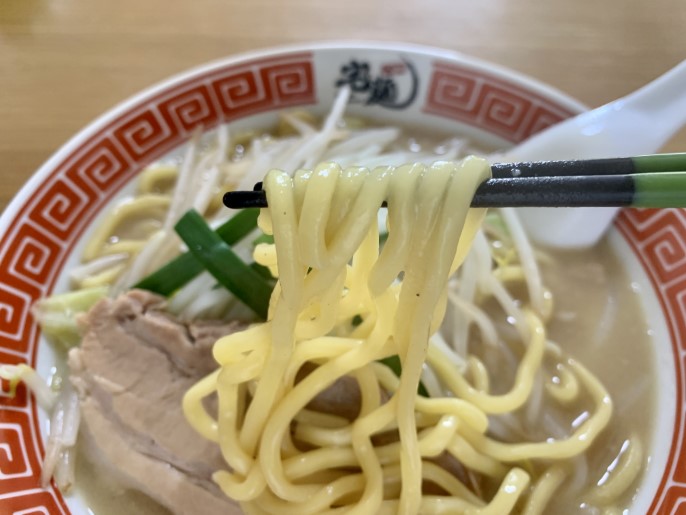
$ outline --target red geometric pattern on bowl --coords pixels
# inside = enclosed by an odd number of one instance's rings
[[[651,507],[650,513],[686,513],[686,443],[684,401],[683,391],[686,375],[686,211],[681,209],[657,210],[624,209],[620,214],[615,223],[640,260],[652,283],[666,318],[671,337],[672,349],[676,371],[676,396],[674,403],[676,410],[675,424],[670,453],[663,477]]]
[[[423,111],[432,114],[467,123],[498,135],[514,143],[520,142],[532,135],[572,115],[570,111],[555,104],[541,96],[495,77],[479,71],[444,62],[435,62],[429,85],[428,95]]]
[[[181,82],[132,107],[124,114],[87,140],[61,162],[25,203],[0,241],[0,363],[35,363],[39,332],[29,309],[37,299],[50,293],[64,262],[82,233],[98,212],[119,190],[122,186],[149,163],[185,141],[196,127],[211,128],[219,123],[274,109],[315,103],[316,98],[312,57],[310,53],[296,53],[275,58],[256,60],[219,69]],[[34,399],[28,404],[25,387],[19,386],[15,399],[8,395],[9,384],[2,382],[0,392],[0,513],[69,513],[60,493],[54,486],[41,492],[39,481],[43,451]]]
[[[22,205],[0,241],[0,363],[28,363],[35,366],[39,332],[29,310],[34,301],[50,293],[66,259],[87,226],[102,207],[146,165],[187,140],[196,127],[208,129],[220,123],[271,110],[311,104],[316,102],[316,84],[313,55],[308,52],[291,52],[274,57],[249,60],[192,74],[148,95],[126,109],[125,113],[94,133],[58,163]],[[435,61],[422,111],[439,116],[452,118],[516,142],[572,114],[569,110],[519,86],[466,65]],[[0,513],[22,513],[65,514],[70,513],[54,484],[44,491],[39,484],[43,447],[35,402],[20,385],[14,398],[8,395],[9,385],[0,382]],[[669,320],[673,342],[686,342],[686,305],[683,301],[686,284],[686,250],[685,217],[682,211],[630,211],[624,211],[616,224],[644,263],[662,303],[673,307],[679,315]],[[679,409],[671,459],[651,511],[655,513],[678,510],[686,487],[682,471],[686,464],[683,413]],[[674,344],[678,389],[677,406],[681,406],[684,371],[683,350]]]

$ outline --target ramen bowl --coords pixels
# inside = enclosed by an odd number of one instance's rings
[[[48,377],[59,358],[43,338],[30,310],[36,300],[68,288],[67,270],[78,262],[84,238],[106,207],[130,190],[136,175],[152,162],[178,151],[198,128],[206,131],[228,122],[236,130],[274,126],[279,111],[303,107],[322,117],[329,109],[340,85],[348,85],[352,93],[348,113],[382,123],[411,126],[416,131],[459,134],[488,148],[506,149],[547,127],[584,110],[584,106],[563,93],[507,69],[452,52],[403,44],[340,42],[271,49],[223,59],[185,72],[150,88],[110,110],[74,137],[37,171],[3,213],[0,228],[0,363],[28,363]],[[683,210],[631,210],[622,211],[607,237],[630,277],[632,287],[639,292],[654,346],[656,375],[655,414],[652,435],[646,445],[650,458],[632,508],[637,513],[677,512],[686,496],[686,453],[683,449],[685,414],[682,388],[686,377],[683,342],[686,338],[686,216]],[[12,397],[9,384],[3,380],[0,397],[0,504],[4,513],[86,514],[88,508],[78,492],[65,496],[53,486],[40,488],[40,471],[48,420],[22,385]]]

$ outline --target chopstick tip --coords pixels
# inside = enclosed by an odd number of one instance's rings
[[[259,190],[260,191],[236,191],[226,192],[223,196],[223,204],[227,207],[233,209],[260,208],[267,207],[266,197],[263,191]]]

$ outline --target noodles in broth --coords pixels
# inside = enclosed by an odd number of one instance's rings
[[[449,278],[464,260],[485,213],[468,208],[475,189],[491,173],[487,161],[473,156],[460,162],[368,169],[324,164],[310,172],[298,171],[293,178],[280,171],[269,172],[264,183],[270,207],[261,213],[261,229],[274,236],[275,245],[263,245],[254,252],[257,260],[278,276],[268,321],[219,340],[213,351],[220,369],[195,385],[184,398],[184,412],[196,431],[219,444],[228,467],[213,477],[227,495],[240,501],[246,513],[320,513],[345,508],[351,513],[509,513],[516,507],[524,513],[541,513],[570,471],[563,463],[583,454],[608,423],[613,405],[600,380],[546,338],[544,319],[549,313],[545,292],[519,307],[491,274],[477,279],[484,291],[511,313],[522,353],[510,391],[496,394],[489,389],[489,370],[474,356],[467,365],[470,382],[436,335],[447,309]],[[586,419],[567,437],[542,441],[501,441],[489,435],[489,417],[512,414],[541,392],[537,386],[545,358],[560,362],[560,382],[547,386],[547,394],[564,406],[585,395],[594,405]],[[307,408],[310,401],[346,375],[354,378],[360,393],[358,413],[352,420]],[[641,463],[639,442],[630,440],[632,456],[624,460],[624,467],[602,491],[611,503],[636,477],[635,463]],[[487,477],[496,485],[488,498],[478,497],[469,483],[471,471]],[[377,217],[379,205],[387,199],[389,238],[380,250]],[[443,393],[425,398],[416,392],[425,369],[433,388]],[[398,355],[403,370],[399,378],[377,360]],[[219,398],[216,418],[206,411],[202,401],[215,392]],[[484,313],[474,306],[464,312],[478,324]],[[317,366],[298,382],[298,373],[307,362]],[[521,268],[506,271],[521,278]]]
[[[558,259],[532,248],[512,208],[489,212],[469,207],[477,186],[491,175],[486,159],[465,156],[465,142],[454,140],[443,146],[442,154],[392,147],[403,134],[396,128],[349,129],[341,123],[349,92],[343,88],[320,129],[292,113],[282,115],[291,134],[253,139],[244,146],[220,127],[212,144],[203,149],[198,132],[181,162],[156,164],[141,173],[135,197],[113,209],[92,232],[84,248],[83,264],[71,270],[72,285],[85,304],[122,293],[184,250],[172,227],[187,209],[196,209],[214,226],[226,220],[230,213],[219,206],[217,191],[248,188],[272,168],[263,181],[269,205],[259,216],[259,227],[274,241],[236,250],[268,268],[277,281],[271,297],[268,320],[219,339],[212,349],[218,369],[195,384],[184,396],[183,415],[201,437],[217,443],[226,466],[212,478],[247,514],[398,513],[537,514],[583,508],[593,514],[626,508],[646,465],[645,436],[632,420],[649,402],[647,379],[635,388],[631,402],[611,396],[627,385],[595,374],[554,341],[549,330],[558,322],[539,264]],[[246,318],[246,310],[205,271],[169,297],[166,309],[183,320]],[[57,400],[46,394],[46,410],[60,404],[75,408],[68,446],[60,435],[50,435],[43,480],[54,474],[58,485],[72,484],[73,470],[64,473],[60,463],[72,463],[78,420],[78,400],[73,390],[65,387]],[[67,346],[78,345],[80,337],[73,313],[42,313],[40,303],[35,311],[45,333],[51,330]],[[37,393],[41,386],[27,366],[19,372]],[[638,360],[648,355],[638,340],[632,343]],[[385,226],[379,227],[379,207],[385,199]],[[625,300],[620,305],[637,315],[638,305]],[[618,347],[606,347],[606,357],[616,355]]]

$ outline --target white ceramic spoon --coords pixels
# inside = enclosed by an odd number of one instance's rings
[[[686,59],[677,66],[647,85],[629,95],[560,123],[536,135],[507,152],[507,160],[512,161],[523,161],[569,159],[584,159],[622,157],[654,153],[686,124]],[[583,247],[592,245],[598,241],[611,223],[618,208],[521,208],[519,212],[530,236],[540,243],[558,247]]]

